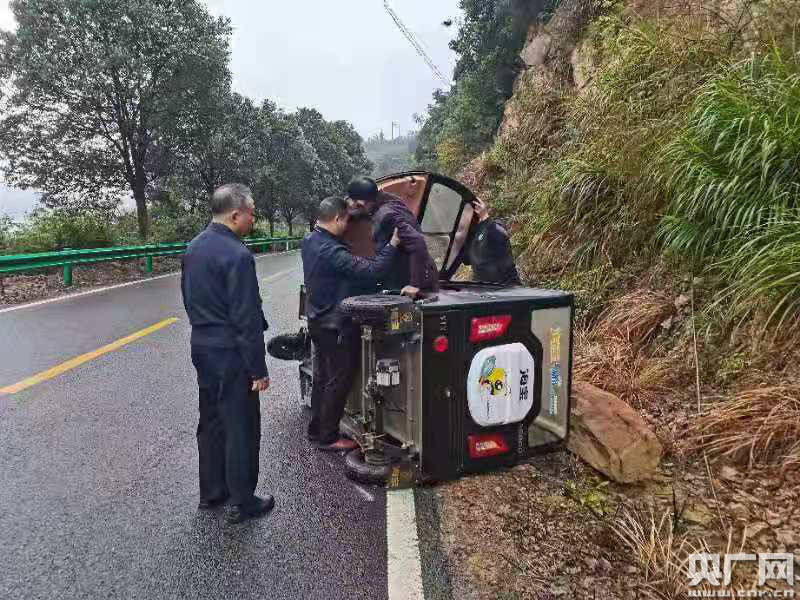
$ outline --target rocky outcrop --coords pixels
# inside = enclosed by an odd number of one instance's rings
[[[499,138],[504,139],[518,128],[524,119],[529,118],[525,96],[556,96],[564,90],[584,89],[591,79],[591,62],[586,54],[577,49],[581,36],[597,10],[597,0],[562,0],[546,25],[536,22],[530,26],[526,43],[519,55],[525,67],[516,80],[513,95],[506,104],[503,118],[499,131]]]
[[[663,450],[661,443],[635,410],[616,396],[585,382],[575,382],[572,386],[572,413],[569,449],[593,467],[615,481],[623,483],[630,483],[651,478],[659,463]]]
[[[546,25],[533,25],[529,33],[528,40],[520,55],[522,60],[528,68],[543,68],[553,77],[555,85],[573,85],[571,57],[583,31],[596,12],[596,2],[592,0],[562,0]]]

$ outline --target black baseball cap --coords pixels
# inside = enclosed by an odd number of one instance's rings
[[[360,176],[352,179],[349,184],[347,190],[347,196],[352,199],[368,201],[374,201],[377,197],[378,189],[377,184],[374,179],[364,176]]]

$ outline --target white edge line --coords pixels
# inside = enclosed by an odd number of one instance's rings
[[[25,304],[17,305],[0,309],[0,314],[6,313],[72,299],[112,290],[146,283],[174,276],[180,275],[180,271],[147,278],[99,288],[71,294],[69,294]],[[256,256],[256,260],[266,257],[280,256],[297,252],[295,249],[291,251],[272,254],[268,253]]]
[[[415,507],[414,490],[410,489],[386,491],[387,539],[387,579],[389,600],[424,600],[424,594]]]

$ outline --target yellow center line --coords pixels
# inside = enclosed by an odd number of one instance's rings
[[[74,358],[63,363],[25,379],[15,384],[0,388],[0,395],[13,394],[58,376],[89,361],[120,348],[176,322],[178,318],[169,318],[155,324],[93,351]]]

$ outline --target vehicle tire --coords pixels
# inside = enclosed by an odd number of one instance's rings
[[[284,334],[273,337],[267,344],[267,350],[270,355],[281,360],[302,360],[310,355],[310,347],[311,341],[307,331],[303,328],[298,333],[292,334]]]
[[[369,295],[356,296],[344,299],[340,304],[341,310],[355,320],[363,322],[383,322],[387,317],[389,313],[392,309],[401,308],[413,303],[411,299],[405,296],[388,294],[375,294]]]
[[[360,448],[356,448],[348,453],[345,458],[345,469],[347,477],[354,481],[367,484],[381,485],[385,485],[391,474],[392,464],[378,465],[368,464]]]

